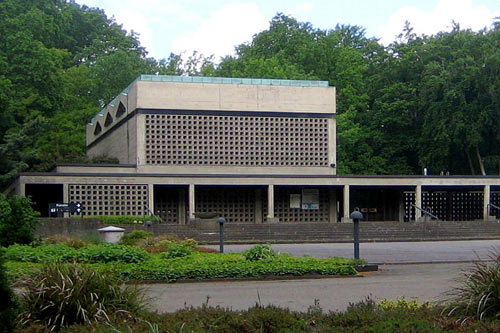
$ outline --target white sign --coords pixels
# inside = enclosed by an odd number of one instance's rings
[[[302,189],[302,209],[309,210],[318,210],[319,208],[319,190],[317,189]]]
[[[301,194],[290,194],[290,208],[295,208],[300,209],[301,207]]]

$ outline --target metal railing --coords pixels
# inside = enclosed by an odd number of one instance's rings
[[[161,217],[158,216],[154,214],[154,212],[148,207],[150,206],[145,205],[144,208],[146,208],[146,209],[149,214],[149,215],[153,217],[156,223],[161,223],[162,221]]]
[[[424,216],[426,215],[437,220],[439,220],[439,218],[427,210],[417,206],[413,204],[411,204],[409,205],[421,211],[424,215]]]
[[[487,206],[488,216],[492,215],[491,214],[491,208],[493,208],[499,211],[500,211],[500,207],[490,203],[488,203]]]

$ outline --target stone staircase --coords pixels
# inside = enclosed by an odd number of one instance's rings
[[[500,239],[500,221],[462,221],[458,222],[440,221],[429,221],[427,222],[360,222],[360,241],[367,242],[413,241],[449,240]],[[225,242],[230,243],[260,243],[264,242],[281,243],[335,242],[353,242],[353,223],[294,223],[280,224],[276,223],[270,224],[233,224],[227,223],[224,227]],[[219,237],[217,225],[205,228],[196,228],[190,225],[179,225],[161,224],[152,226],[152,231],[158,234],[168,233],[177,235],[181,238],[187,237],[196,239],[201,243],[218,243]],[[145,227],[120,225],[128,230],[142,229]]]

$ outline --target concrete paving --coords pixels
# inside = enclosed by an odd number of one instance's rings
[[[369,263],[384,264],[419,263],[454,262],[464,262],[473,261],[479,259],[488,259],[491,253],[500,250],[500,240],[479,240],[475,241],[444,241],[422,242],[397,242],[375,243],[360,243],[360,257],[366,259]],[[315,244],[276,244],[271,246],[276,250],[282,252],[287,252],[295,256],[301,256],[308,255],[314,257],[324,258],[333,256],[337,256],[349,258],[353,258],[353,243],[317,243]],[[250,248],[254,245],[225,245],[225,252],[240,252]],[[215,245],[205,246],[216,249],[220,248]]]
[[[369,297],[375,300],[379,300],[384,298],[393,299],[404,296],[407,300],[416,298],[420,301],[438,301],[443,300],[445,292],[456,286],[455,279],[461,276],[463,270],[472,265],[468,263],[453,263],[447,264],[385,265],[380,267],[380,271],[363,274],[363,277],[311,279],[272,281],[243,281],[161,284],[153,284],[145,286],[148,295],[154,298],[151,303],[152,308],[159,312],[171,312],[191,306],[197,307],[207,303],[211,306],[219,306],[236,310],[244,310],[257,304],[265,305],[272,304],[276,306],[285,307],[295,311],[305,311],[317,301],[324,311],[337,310],[345,310],[349,304],[361,301]]]

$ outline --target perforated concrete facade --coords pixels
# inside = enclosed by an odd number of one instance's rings
[[[122,185],[84,184],[69,184],[69,198],[70,202],[80,202],[85,208],[85,215],[93,216],[96,215],[131,215],[136,216],[149,215],[147,210],[148,204],[148,185]]]
[[[236,116],[171,115],[146,115],[146,163],[156,165],[193,165],[208,166],[217,165],[234,166],[305,166],[328,167],[328,119],[318,118],[264,117]]]

